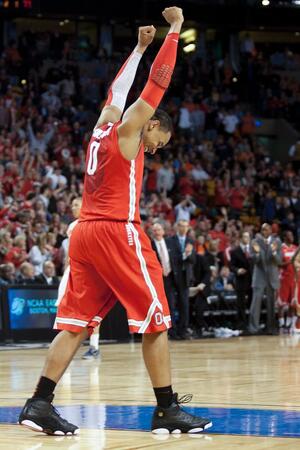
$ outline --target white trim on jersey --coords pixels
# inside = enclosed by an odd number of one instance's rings
[[[136,192],[135,171],[135,160],[131,160],[130,172],[129,179],[129,212],[128,221],[130,222],[134,220],[135,212],[136,196]]]
[[[148,310],[147,315],[145,319],[142,323],[138,332],[140,333],[144,333],[150,323],[156,307],[162,311],[163,311],[162,305],[159,300],[157,294],[156,290],[151,280],[147,267],[146,262],[142,253],[141,244],[139,238],[138,232],[132,223],[129,224],[131,230],[133,234],[135,245],[136,253],[139,260],[142,273],[147,286],[151,294],[153,300]]]

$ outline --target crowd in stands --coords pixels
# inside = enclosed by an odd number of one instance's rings
[[[164,107],[173,118],[176,133],[168,146],[154,156],[146,158],[141,210],[141,217],[147,232],[151,235],[154,222],[162,223],[167,237],[176,234],[174,224],[184,220],[189,222],[189,235],[196,255],[219,254],[221,263],[213,272],[215,291],[235,289],[235,279],[230,270],[231,250],[239,244],[242,232],[248,232],[253,239],[264,222],[271,223],[273,234],[278,235],[287,230],[292,231],[296,243],[300,234],[300,173],[291,161],[285,164],[274,160],[255,134],[256,116],[275,117],[285,116],[294,124],[300,117],[300,83],[288,72],[282,72],[288,58],[291,71],[298,67],[297,55],[293,58],[287,51],[266,56],[250,46],[241,50],[240,73],[235,74],[228,57],[218,60],[209,54],[205,62],[196,56],[180,55],[171,86],[164,100]],[[70,206],[73,199],[82,195],[86,148],[110,82],[126,55],[118,53],[108,56],[103,49],[60,33],[26,31],[3,48],[0,60],[0,284],[36,282],[43,277],[46,281],[61,275],[64,267],[65,253],[63,243],[69,223],[73,220]],[[150,52],[141,64],[134,87],[129,96],[129,102],[136,98],[147,78],[151,60]],[[226,277],[226,286],[221,285]]]

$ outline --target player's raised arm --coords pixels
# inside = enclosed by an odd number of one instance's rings
[[[139,28],[138,39],[138,43],[133,52],[122,66],[110,87],[108,93],[108,98],[95,127],[96,128],[109,122],[116,123],[122,116],[128,94],[134,80],[139,63],[143,54],[151,42],[152,42],[155,35],[156,30],[153,25],[141,27]]]
[[[167,22],[170,24],[170,29],[152,65],[148,80],[138,100],[130,106],[123,116],[122,123],[118,128],[118,132],[120,149],[124,157],[130,160],[136,157],[140,143],[142,130],[151,118],[154,118],[153,123],[149,125],[149,128],[159,126],[159,119],[155,118],[154,114],[161,101],[162,98],[170,83],[176,60],[179,35],[184,20],[182,10],[183,9],[176,7],[165,8],[162,14]],[[150,144],[149,152],[153,153],[159,148],[167,143],[156,139],[156,141]]]

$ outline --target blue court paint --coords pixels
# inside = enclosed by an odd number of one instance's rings
[[[241,409],[235,408],[211,408],[187,407],[186,410],[193,414],[199,415],[210,418],[213,422],[213,427],[206,432],[216,434],[225,434],[278,437],[300,438],[300,412],[296,411],[284,410]],[[102,405],[81,405],[59,406],[58,409],[63,417],[82,428],[102,429],[104,428],[111,429],[145,431],[149,431],[153,407],[147,406],[117,406],[100,404]],[[19,407],[0,407],[0,423],[6,423],[11,424],[16,423],[20,409]]]

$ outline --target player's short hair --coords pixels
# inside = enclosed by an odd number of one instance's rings
[[[161,109],[157,109],[151,119],[152,120],[159,120],[160,124],[160,128],[164,131],[173,133],[173,125],[172,120],[168,113],[167,113]]]

